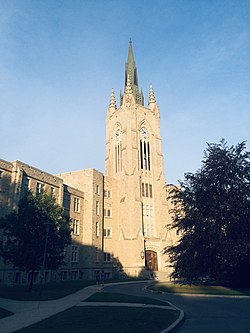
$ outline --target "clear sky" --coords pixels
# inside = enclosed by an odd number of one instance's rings
[[[119,105],[119,91],[124,88],[124,71],[130,36],[133,42],[133,49],[139,77],[139,85],[143,90],[147,103],[150,83],[152,83],[161,114],[161,129],[166,179],[169,184],[183,179],[184,172],[194,172],[200,167],[206,142],[215,143],[225,138],[231,146],[247,139],[247,147],[249,151],[250,132],[250,0],[244,0],[114,0],[0,0],[0,158],[8,161],[19,160],[53,174],[89,168],[96,168],[104,173],[105,147],[105,118],[112,87]]]

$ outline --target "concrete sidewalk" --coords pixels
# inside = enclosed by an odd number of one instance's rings
[[[0,298],[0,307],[1,307],[14,313],[14,315],[0,319],[0,333],[10,333],[28,326],[58,313],[78,304],[80,302],[86,299],[95,293],[101,290],[103,288],[99,285],[93,285],[80,290],[75,293],[59,299],[51,301],[18,301]]]

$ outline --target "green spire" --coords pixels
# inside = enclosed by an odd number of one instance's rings
[[[137,70],[134,58],[132,46],[132,41],[130,37],[129,45],[128,58],[127,62],[125,66],[125,87],[126,89],[128,74],[130,79],[134,96],[136,103],[139,104],[144,105],[144,99],[142,91],[140,92],[139,93],[138,79]],[[123,96],[121,93],[121,105],[122,103]]]

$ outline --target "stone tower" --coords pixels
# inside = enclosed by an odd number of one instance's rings
[[[132,49],[132,41],[129,45],[128,58],[125,69],[125,86],[124,93],[120,95],[121,106],[117,109],[113,88],[106,117],[106,137],[105,186],[112,189],[113,195],[107,203],[112,209],[112,219],[104,219],[104,228],[112,228],[112,241],[104,240],[105,250],[111,252],[114,258],[118,258],[126,272],[132,275],[138,275],[146,267],[155,270],[164,270],[166,259],[162,257],[162,251],[167,244],[167,232],[168,214],[161,139],[160,130],[160,114],[152,86],[150,84],[148,107],[145,107],[143,93],[139,90],[137,70]]]

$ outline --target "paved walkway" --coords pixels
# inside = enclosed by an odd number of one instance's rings
[[[0,319],[0,333],[10,333],[35,323],[58,313],[78,304],[89,297],[93,294],[101,290],[102,288],[101,286],[97,286],[93,285],[82,289],[75,293],[59,299],[51,301],[17,301],[1,298],[0,299],[0,307],[1,307],[14,313],[14,315]]]
[[[156,308],[170,310],[168,309],[177,310],[175,306],[169,304],[165,306],[147,304],[106,302],[82,302],[93,294],[103,289],[103,287],[99,285],[93,285],[80,290],[75,293],[59,299],[51,301],[18,301],[0,298],[0,307],[10,311],[14,313],[14,315],[0,319],[0,333],[11,333],[31,325],[42,320],[52,316],[73,306],[122,306],[150,308]],[[180,317],[174,324],[159,333],[167,333],[181,321],[184,315],[184,314],[180,309]],[[122,284],[128,284],[132,282],[126,282],[124,283],[118,283],[108,284],[107,286]]]

